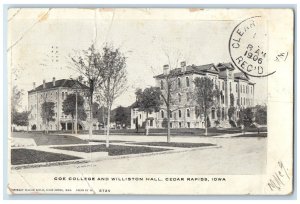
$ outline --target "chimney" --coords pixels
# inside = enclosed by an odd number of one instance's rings
[[[169,65],[164,65],[163,68],[163,73],[164,75],[168,75],[169,73]]]
[[[181,71],[184,72],[186,71],[186,61],[182,61],[181,64]]]
[[[55,86],[55,80],[56,80],[54,76],[53,78],[53,86]]]
[[[45,90],[46,86],[46,82],[47,81],[43,80],[43,87]]]
[[[36,84],[37,83],[33,82],[33,87],[34,91],[36,88]]]

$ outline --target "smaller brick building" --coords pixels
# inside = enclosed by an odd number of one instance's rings
[[[50,121],[48,129],[51,130],[71,130],[72,126],[72,120],[71,116],[65,115],[62,110],[62,105],[68,94],[71,94],[76,92],[83,97],[85,101],[84,106],[87,116],[88,120],[90,112],[87,98],[83,93],[89,88],[80,82],[68,79],[64,79],[56,80],[54,77],[51,82],[46,82],[44,79],[43,84],[36,87],[34,81],[32,90],[28,91],[28,107],[31,112],[29,116],[29,129],[38,131],[45,130],[45,126],[42,119],[41,114],[41,107],[44,102],[54,102],[55,106],[54,108],[55,116],[55,121]],[[86,121],[79,121],[79,129],[88,129],[88,125]]]

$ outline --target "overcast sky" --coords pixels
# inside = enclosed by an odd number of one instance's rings
[[[49,82],[54,77],[58,79],[77,77],[78,73],[69,68],[70,60],[68,56],[73,54],[77,50],[87,49],[94,41],[99,49],[106,42],[120,48],[127,58],[127,64],[129,87],[116,101],[113,107],[120,105],[125,106],[131,105],[135,99],[134,93],[136,89],[154,85],[153,76],[162,72],[162,66],[168,62],[165,52],[169,54],[172,60],[187,61],[187,65],[194,64],[198,65],[231,61],[228,50],[228,43],[231,32],[237,24],[237,21],[225,19],[203,18],[204,15],[182,9],[176,13],[159,10],[153,12],[148,9],[132,10],[127,11],[106,9],[54,9],[50,10],[46,9],[15,9],[9,11],[8,22],[9,31],[8,38],[8,66],[17,71],[18,78],[12,82],[25,91],[23,106],[27,106],[27,91],[32,90],[32,83],[36,82],[37,86],[42,84],[43,79]],[[250,78],[256,83],[255,94],[255,103],[261,104],[266,102],[267,92],[267,79]]]

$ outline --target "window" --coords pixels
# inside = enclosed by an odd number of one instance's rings
[[[187,109],[187,117],[190,117],[190,111],[191,110]]]
[[[181,96],[178,92],[178,101],[181,102]]]
[[[190,122],[187,122],[187,127],[190,128]]]
[[[189,93],[186,93],[187,101],[191,100],[190,99]]]
[[[179,110],[178,113],[179,114],[179,118],[181,118],[181,110]]]
[[[186,86],[189,87],[190,85],[189,81],[189,77],[186,77]]]
[[[161,118],[164,118],[164,112],[165,111],[161,110]]]
[[[172,128],[172,123],[170,121],[170,128]]]
[[[177,80],[178,88],[182,87],[181,86],[181,82],[179,77]]]
[[[161,81],[161,90],[165,89],[164,88],[164,84],[162,79]]]
[[[181,122],[179,122],[179,128],[181,128]]]
[[[141,118],[141,113],[140,115],[140,120]]]
[[[153,124],[153,120],[150,120],[150,125],[152,128]]]
[[[169,112],[170,118],[172,118],[172,112],[171,111]]]

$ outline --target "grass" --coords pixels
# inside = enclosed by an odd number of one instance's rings
[[[246,135],[242,134],[234,137],[267,137],[267,133],[261,133],[259,134],[256,133],[252,134],[244,134]]]
[[[181,143],[169,142],[171,143],[163,142],[142,142],[138,143],[133,143],[136,144],[140,145],[155,146],[172,147],[188,148],[192,148],[208,146],[214,146],[214,144],[208,143]]]
[[[52,153],[41,151],[19,148],[21,149],[11,149],[11,163],[12,165],[29,164],[45,162],[63,161],[70,160],[75,160],[80,159],[82,158],[66,155],[62,154]]]
[[[174,136],[204,136],[205,130],[206,129],[200,128],[171,128],[171,135]],[[211,127],[213,128],[208,128],[208,136],[217,136],[223,134],[231,134],[240,133],[242,129],[235,127],[237,128],[219,128]],[[135,129],[111,129],[110,132],[113,135],[130,135],[132,136],[145,135],[145,129],[139,129],[137,133]],[[162,136],[167,135],[167,129],[165,128],[159,128],[151,129],[150,127],[149,131],[149,135],[152,136]],[[103,135],[105,134],[104,130],[95,130],[94,129],[93,134]],[[257,128],[245,128],[246,133],[247,132],[257,132]],[[267,132],[267,128],[265,127],[261,127],[259,132]],[[80,134],[88,134],[88,131],[81,131]],[[70,130],[69,132],[65,132],[67,133],[71,133]]]
[[[91,145],[77,146],[57,147],[53,147],[56,149],[68,150],[73,151],[89,153],[94,152],[108,152],[108,155],[111,156],[121,155],[136,154],[146,153],[155,152],[166,151],[170,149],[158,148],[147,147],[133,146],[111,145],[108,147],[110,148],[106,148],[105,144],[100,144],[102,145]]]
[[[134,141],[130,141],[118,140],[109,140],[110,143],[121,143],[132,142]],[[85,140],[89,142],[95,142],[104,143],[107,141],[105,140]]]
[[[12,135],[12,137],[17,138],[32,138],[38,146],[43,145],[57,145],[76,144],[87,144],[88,142],[89,141],[82,140],[76,137],[64,135],[46,134],[39,132],[13,132]]]

